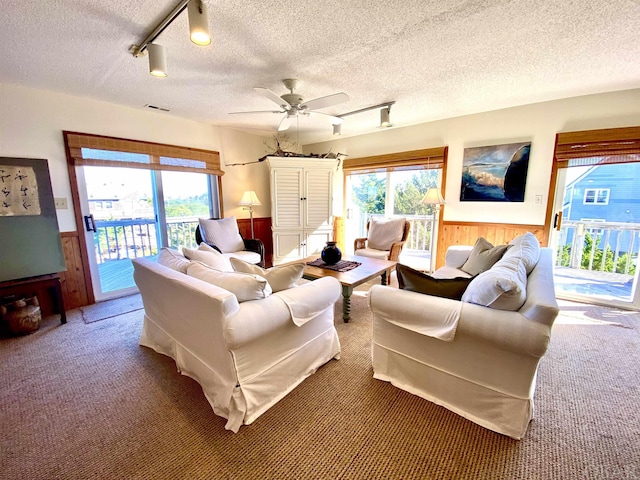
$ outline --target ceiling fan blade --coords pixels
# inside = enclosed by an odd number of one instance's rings
[[[335,116],[321,112],[315,111],[310,111],[306,112],[306,113],[314,115],[321,115],[325,117],[329,118],[334,125],[342,124],[344,120],[343,118]]]
[[[269,99],[288,111],[290,104],[269,89],[261,87],[254,87],[254,90],[261,95]]]
[[[283,118],[278,127],[278,131],[284,131],[288,130],[291,124],[290,115],[289,117],[288,115]]]
[[[302,104],[305,108],[312,110],[324,108],[335,105],[341,103],[349,101],[349,96],[345,93],[337,93],[330,95],[310,100]]]
[[[229,112],[229,114],[246,114],[265,113],[274,113],[278,114],[285,113],[285,111],[283,110],[276,111],[274,110],[265,110],[261,111],[251,111],[233,112]]]

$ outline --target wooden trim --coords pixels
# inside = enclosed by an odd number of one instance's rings
[[[74,231],[72,232],[62,232],[61,237],[64,255],[67,268],[66,272],[60,272],[60,276],[62,285],[62,292],[65,306],[68,310],[90,304],[89,297],[86,287],[86,274],[83,265],[82,257],[80,249],[80,243],[84,243],[79,237],[78,232]]]
[[[84,287],[83,289],[86,293],[86,304],[95,304],[95,295],[94,295],[89,263],[89,253],[88,248],[84,239],[84,225],[81,208],[77,177],[75,167],[73,163],[73,159],[70,155],[67,143],[65,141],[65,151],[67,158],[67,168],[69,180],[77,232],[73,232],[78,238],[78,247],[80,254],[80,260],[79,265],[83,273],[83,279]],[[81,238],[77,230],[83,234]],[[73,304],[68,301],[67,305]]]

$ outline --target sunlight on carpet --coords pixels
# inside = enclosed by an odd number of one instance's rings
[[[84,322],[88,324],[134,311],[139,310],[143,308],[142,300],[140,294],[136,294],[100,302],[92,305],[81,307],[82,318]]]

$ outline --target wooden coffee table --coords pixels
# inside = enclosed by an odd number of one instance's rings
[[[306,264],[319,258],[319,254],[300,260],[305,263],[303,278],[312,280],[324,277],[334,277],[342,284],[343,308],[343,319],[346,324],[350,319],[350,299],[354,288],[378,276],[382,276],[381,284],[386,284],[388,275],[395,266],[397,262],[352,255],[343,255],[342,260],[354,261],[362,264],[357,267],[345,272],[340,272],[324,268],[312,266]]]

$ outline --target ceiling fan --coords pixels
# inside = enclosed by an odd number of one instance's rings
[[[342,118],[316,111],[316,109],[320,109],[339,104],[349,100],[349,96],[344,93],[338,93],[310,100],[305,102],[302,96],[294,91],[299,86],[299,80],[295,79],[284,79],[283,84],[291,92],[280,96],[266,88],[260,87],[255,87],[254,90],[261,95],[278,104],[281,110],[270,110],[239,112],[229,112],[232,114],[246,114],[265,113],[286,114],[282,119],[278,127],[278,131],[285,131],[291,126],[291,120],[300,116],[321,115],[330,118],[333,124],[341,124],[343,120]]]

